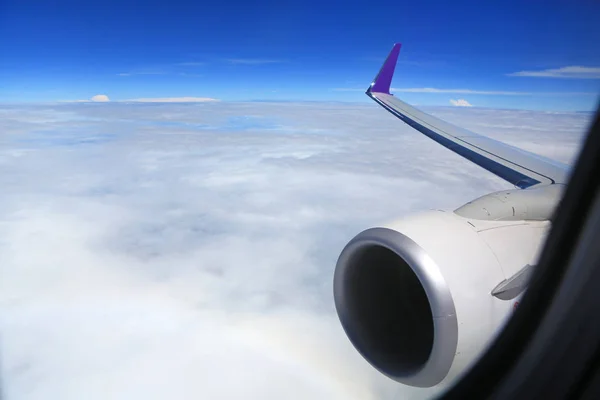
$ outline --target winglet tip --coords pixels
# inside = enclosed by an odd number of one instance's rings
[[[392,48],[389,54],[376,77],[372,83],[367,90],[367,94],[373,92],[390,94],[390,88],[396,65],[401,46],[401,43],[395,43]]]

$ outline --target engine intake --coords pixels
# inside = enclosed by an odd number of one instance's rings
[[[432,315],[428,298],[418,278],[404,260],[388,248],[377,245],[366,245],[359,250],[348,266],[346,272],[348,276],[347,284],[343,289],[348,293],[344,296],[349,299],[347,307],[352,320],[363,322],[355,325],[354,334],[355,344],[371,356],[374,363],[396,376],[418,371],[429,358],[433,346],[434,332]]]
[[[407,236],[388,228],[374,228],[362,232],[349,242],[339,257],[334,278],[334,292],[336,308],[343,327],[352,343],[365,359],[381,372],[394,380],[414,386],[425,387],[434,386],[445,378],[452,365],[457,345],[458,329],[456,314],[452,297],[437,266],[421,248]]]

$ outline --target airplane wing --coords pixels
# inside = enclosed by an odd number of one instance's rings
[[[569,169],[567,165],[520,149],[453,125],[417,109],[390,94],[390,87],[401,45],[395,44],[375,79],[367,90],[366,94],[391,113],[418,131],[454,152],[505,180],[522,189],[540,185],[567,183]]]

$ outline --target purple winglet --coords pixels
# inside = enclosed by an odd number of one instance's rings
[[[401,44],[396,42],[393,47],[386,60],[380,70],[375,79],[369,88],[367,92],[373,92],[390,94],[390,88],[399,53],[400,52]]]

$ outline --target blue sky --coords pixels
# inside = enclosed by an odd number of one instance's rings
[[[526,3],[514,1],[449,3],[445,1],[381,2],[261,1],[195,2],[163,1],[27,1],[4,0],[0,5],[0,95],[1,102],[39,102],[84,99],[103,93],[113,100],[146,98],[209,97],[224,100],[306,100],[369,101],[362,91],[370,82],[394,42],[404,43],[393,87],[410,91],[397,94],[411,103],[423,105],[449,105],[451,99],[461,99],[475,106],[556,110],[590,110],[596,107],[600,85],[600,27],[597,23],[600,3],[594,1]]]

